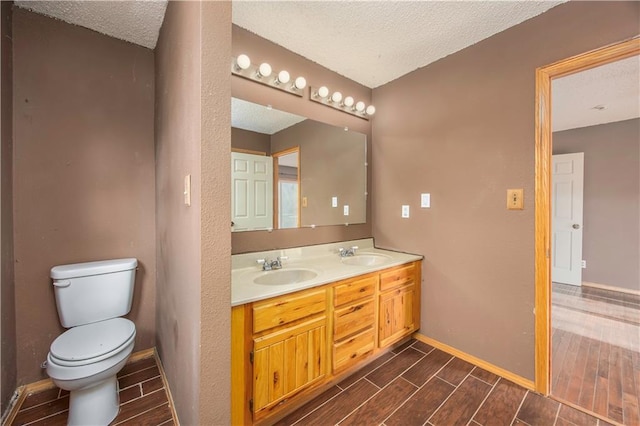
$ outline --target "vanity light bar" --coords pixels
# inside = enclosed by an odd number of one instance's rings
[[[300,76],[296,78],[292,81],[290,74],[285,70],[275,73],[269,64],[265,62],[258,65],[252,64],[250,59],[245,53],[233,58],[232,65],[232,74],[242,77],[246,79],[260,83],[297,96],[302,97],[307,83],[305,78]]]
[[[318,88],[310,87],[309,99],[313,101],[353,115],[366,120],[369,120],[371,116],[375,114],[375,107],[372,105],[366,106],[364,102],[360,101],[356,103],[353,97],[349,96],[343,97],[342,93],[338,91],[331,93],[325,85]]]

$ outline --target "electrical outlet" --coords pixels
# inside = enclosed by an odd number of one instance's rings
[[[403,218],[409,218],[410,216],[410,206],[408,205],[402,205],[401,216]]]
[[[421,196],[421,208],[430,208],[430,193],[422,193]]]
[[[582,260],[581,265],[583,269],[586,269],[586,260]]]
[[[344,216],[349,216],[349,205],[344,205],[343,208],[343,212]]]
[[[338,198],[334,196],[333,198],[332,196],[332,206],[333,208],[338,207]]]
[[[184,205],[187,206],[191,206],[191,176],[190,174],[185,176],[184,181],[184,189],[183,193],[184,197]]]

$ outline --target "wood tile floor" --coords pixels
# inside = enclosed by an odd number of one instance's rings
[[[407,426],[422,425],[443,426],[466,425],[504,426],[515,425],[544,426],[602,426],[610,424],[551,399],[543,397],[502,378],[419,341],[411,340],[405,344],[384,355],[311,401],[279,422],[278,426],[293,425],[305,426],[314,425],[366,425]]]
[[[154,357],[140,360],[126,365],[118,375],[120,391],[120,412],[111,425],[146,425],[150,426],[163,425],[174,425],[171,408],[165,387]],[[14,420],[11,425],[66,425],[68,413],[69,392],[54,388],[40,392],[28,395],[22,404]]]
[[[577,287],[553,282],[552,306],[552,394],[556,397],[626,425],[640,425],[640,296],[626,294],[583,286]]]

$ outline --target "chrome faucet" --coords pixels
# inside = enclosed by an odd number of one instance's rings
[[[339,248],[339,256],[343,258],[345,257],[354,256],[356,253],[357,248],[358,250],[358,246],[353,246],[349,249]]]
[[[257,263],[262,264],[262,270],[264,271],[268,271],[280,269],[282,268],[282,260],[286,260],[289,258],[286,256],[278,256],[275,260],[263,259],[259,259],[258,258]]]

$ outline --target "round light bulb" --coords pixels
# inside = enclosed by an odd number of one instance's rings
[[[236,59],[236,63],[238,68],[244,70],[248,69],[250,67],[251,63],[249,56],[245,54],[240,54]]]
[[[354,98],[350,96],[347,96],[344,100],[344,105],[348,107],[352,107],[354,104]]]
[[[356,111],[360,112],[364,112],[365,110],[365,103],[361,101],[360,101],[358,102],[357,102],[355,107]]]
[[[369,105],[366,109],[366,114],[371,116],[375,114],[376,110],[376,109],[373,105]]]
[[[272,71],[272,70],[271,66],[267,63],[262,63],[259,67],[259,74],[263,77],[268,77],[271,75]]]
[[[318,89],[317,94],[320,98],[325,98],[327,97],[329,93],[329,89],[325,86],[323,86]]]
[[[281,83],[284,84],[288,83],[290,80],[290,74],[285,70],[279,72],[277,80]]]
[[[297,78],[296,79],[294,83],[295,88],[301,90],[305,88],[307,83],[305,78],[301,76]]]
[[[338,103],[342,100],[342,96],[341,92],[337,91],[332,94],[331,99],[333,102]]]

